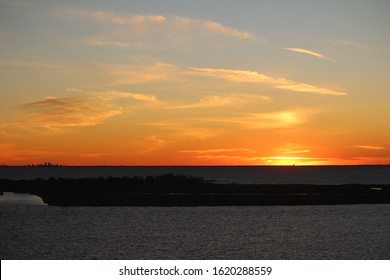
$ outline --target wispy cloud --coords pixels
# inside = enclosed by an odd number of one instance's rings
[[[279,149],[281,154],[299,154],[308,153],[311,151],[308,149],[304,148],[304,146],[298,144],[290,143],[285,143],[282,148]]]
[[[311,151],[307,149],[303,150],[291,151],[285,151],[281,153],[288,154],[297,154],[308,153]]]
[[[250,159],[249,158],[247,159],[256,162],[263,162],[267,164],[276,165],[305,165],[322,164],[329,163],[329,162],[334,159],[330,158],[309,157],[293,156],[266,156],[262,157],[254,157]]]
[[[167,139],[172,143],[180,141],[197,140],[204,140],[218,135],[224,132],[222,128],[215,128],[206,126],[198,120],[181,119],[179,120],[166,120],[147,122],[141,122],[136,124],[144,127],[149,126],[155,127],[154,131],[155,130],[163,131],[163,132]]]
[[[360,42],[348,40],[337,40],[339,41],[335,41],[334,44],[347,47],[357,48],[369,50],[370,48],[370,47]]]
[[[93,19],[104,23],[120,25],[130,25],[151,24],[149,23],[156,24],[160,24],[166,22],[166,17],[161,15],[121,15],[117,13],[104,11],[101,10],[99,11],[75,10],[72,11],[77,15]]]
[[[212,154],[218,153],[237,152],[250,152],[248,153],[256,152],[255,150],[244,148],[221,148],[217,149],[211,149],[193,150],[183,150],[179,152],[184,153],[188,153],[203,154],[207,154],[214,153]]]
[[[214,95],[210,96],[202,97],[199,102],[194,103],[190,104],[180,105],[169,107],[167,108],[172,109],[185,109],[206,108],[212,107],[231,106],[235,106],[246,103],[262,103],[272,100],[267,96],[263,96],[251,94],[246,94],[238,93],[240,94],[224,95]]]
[[[236,29],[225,26],[220,23],[211,21],[204,21],[206,22],[200,21],[196,21],[194,22],[199,22],[202,26],[206,27],[206,29],[224,34],[242,39],[255,39],[256,37],[254,34],[247,32],[240,31]]]
[[[176,26],[176,28],[179,28],[183,30],[191,30],[202,29],[210,31],[214,33],[219,33],[238,38],[248,40],[256,39],[255,34],[226,26],[218,22],[205,20],[193,19],[192,18],[175,16],[172,20]]]
[[[36,9],[42,10],[54,16],[74,20],[86,19],[108,25],[122,26],[128,29],[132,29],[142,34],[146,31],[159,26],[165,28],[161,31],[168,33],[173,30],[186,31],[193,31],[195,30],[207,31],[213,34],[221,34],[245,40],[249,40],[256,39],[256,35],[250,32],[242,31],[215,21],[209,20],[197,19],[172,15],[150,14],[140,14],[124,13],[106,10],[98,10],[79,7],[47,5],[36,3],[33,4],[27,1],[11,0],[1,0],[0,3],[16,6],[21,6],[29,8],[32,7]],[[125,45],[115,43],[114,46],[121,47]],[[187,35],[193,35],[193,32],[191,32]],[[93,42],[98,44],[100,42]]]
[[[53,16],[55,16],[71,20],[79,20],[84,19],[93,20],[99,22],[103,24],[124,25],[130,26],[133,25],[162,23],[166,21],[166,17],[160,15],[156,15],[124,14],[117,13],[112,11],[104,10],[89,9],[84,7],[80,7],[62,6],[63,7],[52,8],[50,11]]]
[[[88,85],[83,85],[83,88],[98,88],[107,89],[116,88],[121,85],[126,85],[141,84],[150,82],[165,81],[176,81],[181,79],[179,70],[173,65],[161,62],[151,62],[147,61],[143,64],[144,61],[138,61],[136,58],[133,62],[113,64],[93,63],[91,65],[83,66],[75,70],[80,72],[83,75],[87,75],[87,77],[95,77],[93,84]]]
[[[110,106],[104,106],[106,109],[96,107],[96,104],[91,104],[87,99],[75,98],[46,97],[42,100],[31,102],[24,105],[29,115],[29,121],[33,122],[34,124],[49,128],[73,127],[88,126],[93,126],[103,122],[112,117],[122,113],[122,108],[113,108]]]
[[[215,107],[229,105],[233,104],[233,101],[231,97],[227,96],[207,96],[209,97],[205,97],[201,98],[199,102],[190,104],[174,106],[168,108],[172,109],[185,109],[200,108]]]
[[[237,82],[248,83],[255,83],[269,85],[277,88],[289,90],[299,92],[307,92],[319,94],[340,96],[347,95],[345,92],[338,91],[325,88],[318,87],[313,85],[302,83],[278,77],[274,77],[270,76],[254,71],[237,70],[227,69],[201,68],[191,68],[187,74],[204,76],[221,79]]]
[[[193,18],[175,16],[172,20],[175,24],[177,29],[178,28],[186,30],[203,29],[210,31],[214,33],[219,33],[238,38],[248,40],[256,39],[256,36],[252,33],[244,31],[241,31],[237,29],[226,26],[218,22],[205,20],[191,19]]]
[[[236,123],[237,122],[246,128],[251,129],[261,129],[280,128],[293,126],[304,123],[307,121],[306,113],[298,111],[278,111],[280,112],[261,113],[249,114],[240,118],[235,119]]]
[[[32,109],[32,110],[51,109],[57,110],[60,109],[60,111],[65,110],[65,111],[74,112],[82,111],[90,109],[90,108],[87,104],[86,100],[85,100],[81,98],[76,98],[68,97],[62,98],[50,96],[48,96],[41,100],[35,101],[25,104],[26,107]]]
[[[150,122],[140,123],[143,125],[150,125],[171,130],[172,129],[178,129],[187,128],[184,130],[189,131],[201,125],[203,127],[198,129],[207,129],[207,134],[214,135],[217,131],[214,127],[222,127],[225,129],[223,130],[235,128],[248,130],[269,129],[284,128],[293,127],[308,122],[309,116],[312,112],[296,109],[297,110],[269,112],[267,113],[258,113],[236,114],[232,116],[208,116],[193,118],[184,116],[181,120],[177,121],[163,120],[155,122]]]
[[[55,97],[51,96],[35,101],[24,104],[24,108],[28,115],[28,119],[27,123],[31,123],[31,125],[39,126],[53,129],[57,128],[74,127],[92,126],[100,124],[117,115],[122,114],[123,110],[122,106],[118,105],[115,101],[119,99],[129,99],[151,104],[159,103],[156,96],[148,94],[133,93],[114,91],[99,92],[87,91],[72,88],[70,92],[78,93],[78,97]]]
[[[288,90],[299,92],[303,92],[320,94],[327,95],[339,96],[343,96],[347,95],[347,93],[330,89],[326,88],[323,88],[308,84],[301,83],[292,81],[288,81],[288,84],[284,85],[276,85],[275,88],[283,89]]]
[[[98,71],[105,73],[109,81],[109,85],[131,84],[135,84],[161,80],[166,80],[176,75],[176,67],[173,65],[159,62],[151,65],[133,65],[129,64],[107,65],[97,65],[96,67]]]
[[[115,32],[117,37],[121,32],[123,37],[129,30],[133,30],[132,34],[144,35],[151,32],[154,33],[157,29],[160,34],[164,34],[171,38],[172,34],[176,35],[183,34],[182,32],[186,32],[188,36],[194,36],[194,31],[207,32],[211,34],[219,34],[246,40],[256,39],[256,36],[252,33],[226,26],[221,23],[213,21],[195,19],[186,17],[158,15],[128,14],[124,14],[102,10],[72,9],[68,9],[66,12],[67,16],[77,19],[83,18],[90,19],[103,24],[113,25],[119,27],[127,27],[120,32]],[[90,43],[97,46],[114,46],[122,48],[127,46],[126,42],[120,42],[105,40],[92,40]]]
[[[124,48],[122,49],[129,48],[133,48],[140,49],[141,46],[137,45],[132,45],[128,42],[124,41],[103,40],[95,38],[90,38],[85,42],[89,45],[96,46],[109,46],[119,48]]]
[[[256,151],[251,149],[243,148],[220,148],[218,149],[211,149],[189,150],[183,150],[178,152],[182,153],[193,154],[193,157],[203,160],[227,160],[235,162],[245,162],[249,158],[251,158]]]
[[[354,146],[354,147],[362,149],[371,150],[385,150],[386,148],[387,147],[378,146],[366,145],[363,145],[359,146]]]
[[[325,55],[321,54],[320,53],[305,49],[299,48],[285,48],[283,49],[288,50],[294,52],[301,53],[317,57],[317,58],[326,59],[328,58]]]
[[[86,93],[92,94],[97,98],[104,101],[109,101],[115,99],[121,98],[132,99],[145,102],[152,103],[156,103],[160,102],[155,95],[150,94],[134,93],[125,92],[117,91],[106,91],[104,92],[88,92]]]
[[[257,155],[259,152],[255,150],[244,148],[230,148],[225,149],[216,149],[194,150],[184,150],[179,153],[185,153],[192,154],[195,158],[203,160],[213,160],[211,161],[220,160],[227,160],[231,163],[259,164],[276,165],[302,165],[323,164],[332,159],[330,158],[309,157],[299,156],[261,156]]]
[[[119,25],[136,26],[150,24],[165,24],[170,27],[183,29],[183,27],[188,29],[197,28],[201,28],[218,33],[221,33],[242,39],[254,39],[256,38],[254,34],[248,32],[240,31],[234,28],[228,27],[218,22],[213,21],[201,20],[177,16],[171,17],[167,17],[163,15],[122,15],[117,13],[104,11],[76,11],[76,13],[82,16],[91,18],[97,21],[105,23]]]

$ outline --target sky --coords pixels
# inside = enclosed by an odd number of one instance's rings
[[[333,165],[390,164],[390,35],[390,2],[386,0],[285,0],[277,1],[255,0],[196,0],[57,1],[0,0],[0,165],[22,165],[49,162],[66,165]]]

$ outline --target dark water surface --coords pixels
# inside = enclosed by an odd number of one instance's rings
[[[0,259],[7,259],[390,259],[390,205],[355,205],[309,206],[235,207],[124,207],[83,207],[67,208],[16,204],[0,206]]]

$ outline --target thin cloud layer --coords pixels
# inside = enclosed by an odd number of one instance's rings
[[[286,50],[293,51],[291,52],[301,53],[309,55],[322,59],[326,59],[326,56],[317,52],[315,52],[310,50],[299,48],[283,48]]]
[[[229,160],[242,161],[246,161],[248,157],[250,158],[253,153],[256,153],[256,151],[251,149],[245,148],[221,148],[217,149],[211,149],[189,150],[183,150],[178,152],[182,153],[193,154],[194,157],[199,159],[208,160]]]
[[[179,152],[184,153],[193,153],[200,154],[217,153],[236,152],[257,152],[253,150],[245,148],[220,148],[218,149],[212,149],[194,150],[184,150]]]
[[[101,47],[99,46],[108,46],[125,49],[126,48],[140,48],[140,47],[136,45],[132,45],[128,42],[122,41],[106,40],[102,40],[97,38],[91,38],[86,41],[86,43],[89,45]]]
[[[58,6],[56,9],[51,10],[51,14],[56,15],[54,16],[65,18],[71,20],[89,19],[103,24],[124,25],[131,26],[131,25],[154,24],[162,23],[166,21],[166,17],[161,15],[152,15],[130,14],[120,14],[112,11],[100,10],[94,10],[81,7],[71,7],[67,6],[69,7],[64,7],[60,10]]]
[[[199,102],[188,104],[169,107],[169,109],[184,109],[207,108],[214,107],[229,106],[236,106],[241,104],[252,103],[262,103],[270,101],[270,98],[267,96],[262,96],[251,94],[244,94],[240,94],[224,95],[215,95],[202,97]]]
[[[357,148],[369,150],[385,150],[386,148],[387,147],[378,146],[366,145],[362,145],[360,146],[354,146]]]
[[[195,23],[198,23],[203,26],[207,28],[206,29],[221,33],[223,33],[230,36],[237,37],[237,38],[250,40],[251,39],[255,39],[256,37],[254,34],[247,32],[240,31],[236,29],[225,26],[220,23],[211,21],[201,22],[203,21],[195,21]]]
[[[277,88],[289,90],[299,92],[306,92],[320,94],[340,96],[347,95],[346,93],[325,88],[318,87],[313,85],[302,83],[290,80],[283,78],[267,76],[267,75],[254,71],[237,70],[225,69],[201,68],[191,68],[189,74],[209,77],[227,80],[236,82],[247,83],[255,83],[268,85]]]
[[[115,100],[122,99],[129,99],[146,103],[153,104],[158,103],[156,96],[145,94],[114,91],[100,92],[86,92],[76,89],[72,89],[69,91],[78,93],[80,97],[56,97],[50,96],[37,101],[31,102],[24,104],[24,108],[27,113],[29,121],[32,125],[50,128],[80,127],[89,126],[94,126],[105,122],[113,117],[123,113],[123,107],[116,104]]]
[[[249,40],[256,39],[256,36],[252,33],[226,26],[221,23],[213,21],[193,19],[191,18],[175,16],[169,17],[162,15],[144,15],[140,14],[136,15],[125,15],[113,12],[103,11],[73,10],[68,10],[68,14],[80,18],[87,18],[105,24],[120,26],[124,26],[135,29],[140,35],[147,31],[154,28],[163,28],[159,31],[169,33],[175,30],[180,31],[184,30],[189,31],[199,30],[207,31],[211,33],[217,33],[245,40]],[[101,42],[92,40],[90,43],[96,45],[110,45],[119,47],[123,47],[125,46],[124,42],[104,41]]]
[[[59,128],[64,127],[72,127],[93,126],[103,122],[112,117],[122,113],[122,108],[113,108],[112,106],[100,104],[100,107],[96,104],[91,104],[90,100],[83,98],[69,98],[47,97],[42,100],[28,103],[24,105],[25,108],[29,116],[29,120],[32,124],[49,128],[55,127]]]
[[[151,103],[157,103],[159,102],[156,96],[154,95],[149,94],[133,93],[117,91],[108,91],[106,92],[92,92],[90,93],[94,95],[101,100],[106,101],[107,101],[120,98],[128,98],[140,101]]]
[[[143,125],[151,125],[169,129],[174,127],[181,126],[185,123],[191,127],[197,126],[200,124],[204,127],[213,127],[217,126],[232,129],[239,129],[252,130],[265,129],[286,128],[296,126],[308,122],[309,116],[313,113],[308,110],[300,109],[296,109],[296,110],[280,111],[261,113],[252,113],[234,114],[231,116],[207,116],[195,118],[189,117],[184,117],[176,122],[172,122],[171,120],[165,121],[164,120],[148,123],[143,123]]]
[[[153,81],[166,80],[175,75],[176,67],[172,65],[163,63],[156,63],[152,65],[130,65],[132,64],[124,65],[101,65],[99,70],[105,73],[112,80],[111,85],[131,84],[135,84],[149,82]]]
[[[245,128],[252,129],[262,129],[279,128],[295,126],[302,123],[306,122],[306,115],[304,112],[296,111],[280,111],[278,112],[249,114],[245,117],[241,119],[241,123]]]

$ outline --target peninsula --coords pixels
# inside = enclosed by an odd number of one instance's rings
[[[87,178],[71,179],[57,178],[25,180],[16,180],[0,179],[0,194],[4,192],[30,193],[41,197],[46,204],[56,206],[238,206],[271,205],[321,205],[344,204],[379,204],[390,203],[390,185],[371,185],[355,184],[333,185],[293,184],[221,184],[196,177],[182,175],[164,174],[164,175],[144,177],[129,177]]]

